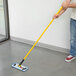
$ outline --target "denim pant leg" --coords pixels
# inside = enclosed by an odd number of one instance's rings
[[[70,46],[71,50],[70,48],[70,53],[72,56],[76,56],[76,20],[71,19],[70,24],[70,31],[71,37],[70,44],[71,48]]]

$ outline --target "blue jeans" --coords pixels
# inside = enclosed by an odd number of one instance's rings
[[[76,57],[76,20],[72,19],[70,21],[70,32],[71,36],[70,45],[70,53],[71,55]]]

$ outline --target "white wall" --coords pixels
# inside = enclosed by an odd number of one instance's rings
[[[25,39],[29,40],[36,41],[40,35],[46,27],[51,20],[53,15],[60,9],[61,3],[65,0],[8,0],[9,4],[9,9],[10,25],[10,30],[11,30],[10,32],[11,36]],[[51,25],[47,31],[41,39],[40,42],[43,43],[56,46],[69,49],[70,44],[69,39],[70,41],[70,28],[69,23],[71,10],[68,9],[66,13],[65,11],[65,15],[64,13],[60,18],[55,20],[52,25]]]
[[[3,0],[0,0],[0,33],[1,35],[5,35],[5,25],[4,14],[4,10],[2,6],[3,6]]]

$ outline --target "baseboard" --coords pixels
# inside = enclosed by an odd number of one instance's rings
[[[59,47],[51,45],[45,44],[38,42],[36,46],[38,46],[44,48],[50,49],[56,51],[65,53],[69,53],[69,49]],[[23,43],[30,44],[32,45],[36,42],[34,41],[28,40],[19,38],[13,37],[11,35],[10,39],[14,41],[17,41]]]
[[[7,35],[0,34],[0,36],[6,37],[5,36]]]

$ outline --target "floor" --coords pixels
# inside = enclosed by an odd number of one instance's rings
[[[11,68],[11,64],[15,62],[18,62],[19,63],[23,58],[32,46],[30,45],[17,42],[13,41],[7,41],[0,44],[0,76],[76,76],[76,60],[74,60],[74,61],[70,63],[66,63],[64,60],[67,55],[68,54],[53,51],[53,50],[46,49],[38,47],[35,47],[31,53],[28,57],[23,64],[24,65],[28,66],[29,68],[29,70],[25,72],[22,72],[17,70],[13,68]]]

